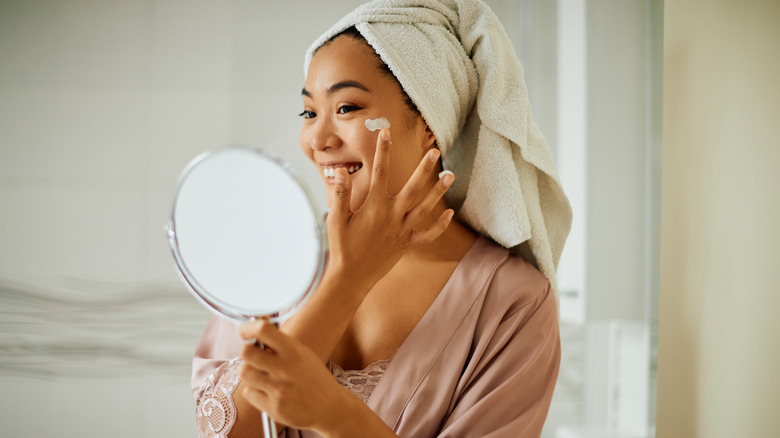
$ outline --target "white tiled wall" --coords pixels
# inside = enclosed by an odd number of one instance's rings
[[[317,178],[297,149],[303,52],[317,35],[359,2],[293,2],[149,0],[4,0],[0,2],[0,282],[0,328],[0,435],[19,437],[170,437],[194,435],[188,368],[189,357],[208,313],[196,305],[176,279],[163,233],[175,180],[184,165],[200,151],[234,142],[269,148],[292,163],[313,185]],[[93,295],[88,299],[74,292],[86,287]],[[154,289],[165,291],[165,300],[155,299]],[[44,296],[33,299],[23,293],[42,291]],[[106,301],[100,308],[90,302]]]
[[[252,0],[0,0],[0,431],[0,435],[18,437],[185,437],[194,435],[188,359],[208,315],[186,292],[174,273],[163,231],[176,178],[186,163],[199,152],[232,143],[261,146],[286,159],[308,181],[323,204],[317,176],[299,151],[298,140],[303,53],[316,36],[361,2],[356,0],[271,2]],[[582,343],[578,328],[564,327],[563,334],[573,342],[564,353],[564,367],[550,419],[561,424],[579,421]],[[490,2],[498,13],[514,14],[529,10],[509,0]],[[539,80],[553,81],[540,63],[531,69]],[[531,98],[544,99],[543,87],[530,84]],[[554,119],[541,115],[539,125],[555,126]],[[507,23],[528,23],[527,18],[511,16]],[[518,38],[524,33],[510,28],[509,34]],[[543,104],[541,114],[556,112]],[[526,49],[535,47],[530,43],[515,44]]]

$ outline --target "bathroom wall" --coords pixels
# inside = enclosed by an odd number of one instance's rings
[[[780,305],[780,171],[780,50],[780,3],[773,1],[737,1],[669,0],[665,7],[663,177],[661,240],[660,314],[657,436],[675,438],[778,437],[780,421],[777,411],[780,401],[780,321],[776,315]]]
[[[321,2],[313,1],[284,2],[172,0],[0,0],[0,422],[3,436],[24,437],[194,437],[193,405],[189,387],[189,360],[209,313],[192,299],[176,276],[163,233],[175,180],[184,165],[200,151],[232,143],[266,146],[293,163],[315,187],[318,179],[300,153],[298,139],[303,53],[313,39],[360,1]]]
[[[298,149],[302,55],[314,37],[362,1],[351,0],[282,2],[182,0],[0,0],[0,420],[4,436],[34,437],[49,436],[175,437],[194,436],[188,362],[208,313],[189,296],[175,274],[163,233],[176,176],[187,162],[200,151],[231,143],[262,145],[288,161],[318,191],[318,177]],[[643,45],[649,0],[639,5],[610,0],[568,2],[496,0],[488,2],[506,24],[525,65],[535,118],[555,150],[565,126],[559,126],[558,74],[557,39],[567,29],[558,29],[559,5],[571,4],[612,25],[620,24],[622,11],[629,11],[637,30],[620,50]],[[587,435],[578,429],[583,421],[583,326],[563,325],[564,364],[544,437]],[[645,293],[644,248],[633,248],[632,256],[621,259],[637,276],[620,275],[621,284],[642,301]],[[604,299],[598,310],[604,319],[644,317],[645,303]],[[602,51],[587,68],[599,87],[608,88],[612,54]],[[580,16],[583,34],[603,51],[612,38],[586,16]],[[649,112],[642,94],[636,108],[622,114],[633,123],[643,123]],[[599,111],[614,104],[633,105],[625,96],[609,95],[588,111]],[[620,140],[599,135],[600,159],[611,155],[603,146],[624,147]],[[642,193],[650,182],[641,176],[631,179],[631,190]],[[621,289],[616,284],[602,289],[604,278],[591,277],[592,291]],[[622,74],[647,73],[648,62],[635,52],[642,64]],[[644,173],[639,150],[624,153]],[[646,76],[631,81],[634,91],[647,88]],[[644,134],[630,137],[630,145],[645,148]],[[623,226],[620,231],[641,245],[639,234]],[[593,118],[594,126],[609,126],[608,120]],[[592,248],[599,253],[619,254],[602,247]],[[608,169],[611,162],[601,160],[599,170]],[[606,211],[590,210],[597,219]]]

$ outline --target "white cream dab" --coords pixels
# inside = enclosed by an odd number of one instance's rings
[[[381,117],[376,119],[365,119],[365,127],[370,131],[374,131],[391,127],[389,122],[385,117]]]
[[[438,176],[440,180],[444,175],[446,175],[448,174],[453,176],[454,178],[454,174],[452,171],[448,170],[443,170],[445,171],[440,172]]]

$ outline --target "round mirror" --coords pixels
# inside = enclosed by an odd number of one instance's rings
[[[181,277],[196,297],[213,311],[239,321],[265,316],[277,324],[289,317],[306,299],[313,290],[323,271],[326,248],[323,222],[307,189],[285,164],[260,150],[241,146],[232,146],[200,154],[186,167],[178,182],[168,228],[168,240]]]

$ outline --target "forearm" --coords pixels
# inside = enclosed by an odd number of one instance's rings
[[[231,438],[252,438],[263,437],[263,433],[261,413],[246,400],[243,395],[244,384],[240,383],[233,395],[233,399],[237,412],[236,420],[227,436]]]
[[[353,394],[348,389],[343,388],[345,395],[345,402],[337,407],[338,411],[330,417],[332,421],[314,430],[324,437],[329,438],[361,438],[365,437],[380,438],[397,438],[398,436],[383,422],[381,418],[366,405],[363,401]]]
[[[345,438],[369,436],[379,438],[397,438],[397,436],[386,424],[357,397],[352,397],[354,405],[333,417],[333,421],[316,432],[327,438]],[[249,404],[241,394],[241,385],[233,398],[239,413],[237,419],[228,436],[234,438],[262,437],[262,426],[261,413]],[[285,426],[277,423],[277,430],[281,430]]]
[[[324,363],[328,361],[337,345],[346,331],[363,300],[373,285],[368,281],[357,279],[348,279],[341,275],[332,272],[325,275],[310,301],[283,325],[282,331],[294,337],[312,350]]]

